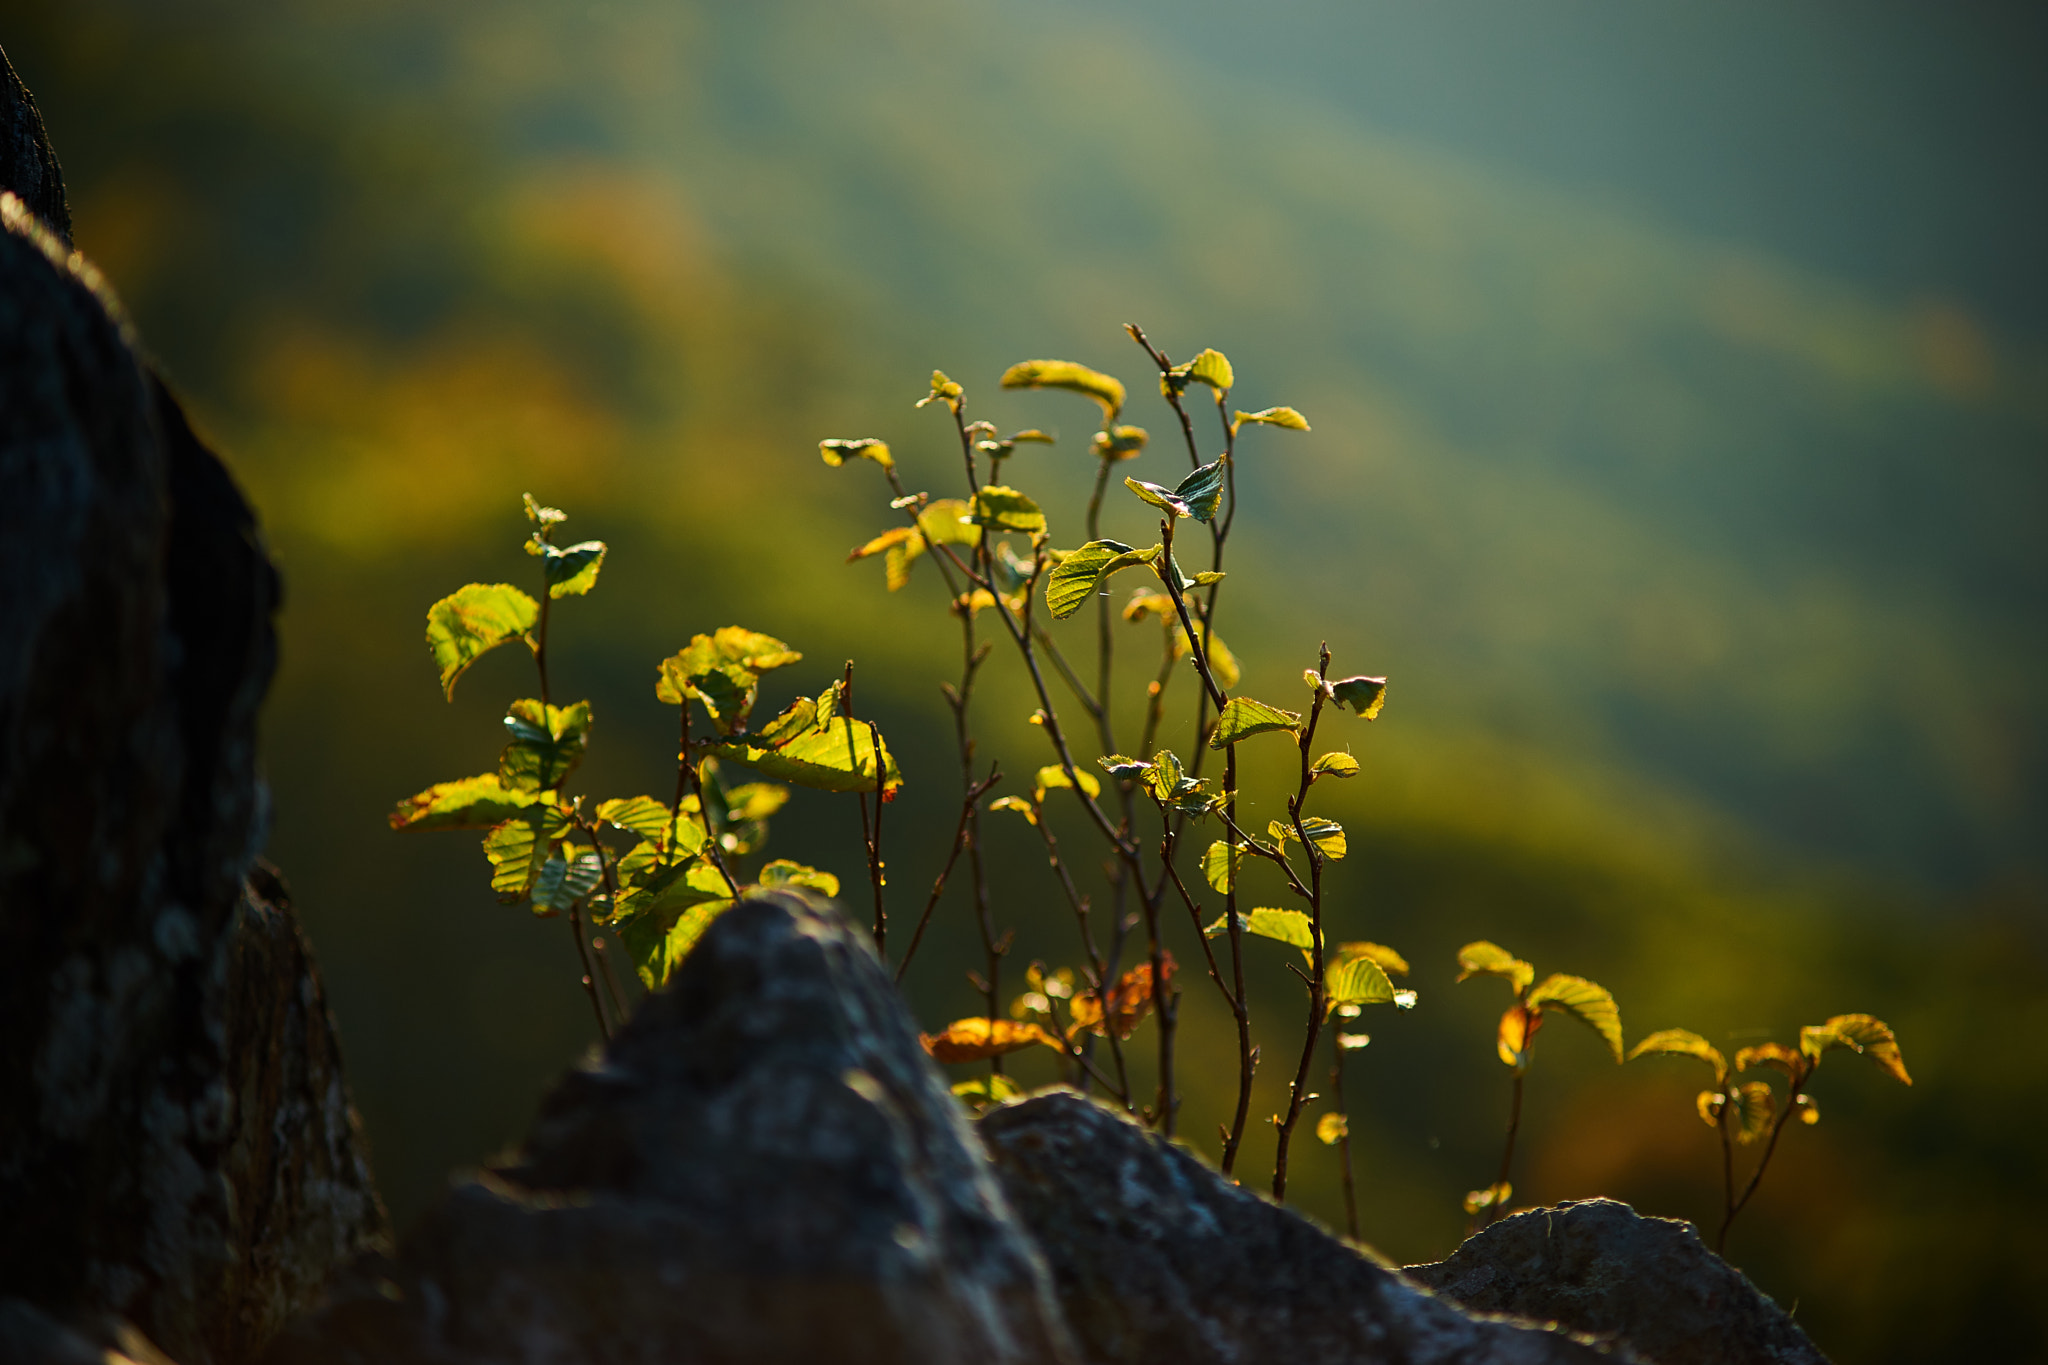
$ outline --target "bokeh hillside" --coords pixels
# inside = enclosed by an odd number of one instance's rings
[[[786,638],[809,656],[784,691],[819,687],[849,657],[911,780],[889,817],[899,914],[921,900],[951,824],[954,766],[936,689],[957,645],[929,571],[896,596],[845,551],[890,523],[886,490],[867,468],[825,469],[821,436],[884,436],[914,487],[940,488],[955,460],[942,419],[910,407],[940,365],[993,421],[1058,430],[1008,471],[1052,513],[1055,545],[1079,543],[1093,408],[1072,395],[998,393],[1003,365],[1065,355],[1131,380],[1134,419],[1164,438],[1173,425],[1119,324],[1136,320],[1179,358],[1212,344],[1235,361],[1243,406],[1296,405],[1315,431],[1248,434],[1223,618],[1251,694],[1288,704],[1324,638],[1341,668],[1393,677],[1385,717],[1338,733],[1365,765],[1333,798],[1353,848],[1337,871],[1339,933],[1395,944],[1416,965],[1417,1011],[1378,1025],[1351,1071],[1365,1236],[1398,1260],[1437,1259],[1462,1235],[1459,1195],[1491,1178],[1508,1085],[1490,1047],[1498,986],[1451,983],[1456,945],[1480,936],[1613,987],[1631,1038],[1680,1024],[1734,1047],[1855,1009],[1898,1027],[1915,1088],[1831,1060],[1816,1088],[1827,1120],[1792,1134],[1730,1252],[1841,1361],[2027,1358],[2043,1342],[2019,1309],[2048,1267],[2028,1220],[2048,1213],[2039,1131],[2048,1114],[2048,733],[2038,704],[2048,680],[2048,329],[2038,277],[1986,296],[1866,270],[1859,237],[1831,271],[1823,235],[1785,242],[1448,144],[1345,92],[1344,43],[1374,39],[1328,5],[1277,5],[1266,33],[1226,7],[931,0],[556,3],[440,0],[0,0],[0,42],[40,101],[70,181],[79,245],[104,268],[259,507],[288,582],[283,668],[268,719],[273,842],[322,956],[384,1187],[403,1222],[450,1169],[517,1139],[540,1087],[591,1041],[560,929],[495,904],[468,836],[392,836],[382,817],[399,795],[489,766],[517,661],[490,658],[443,704],[419,637],[424,606],[464,581],[530,576],[517,497],[529,488],[613,548],[599,592],[559,616],[558,689],[592,697],[600,722],[580,790],[660,793],[673,754],[652,666],[695,632],[736,621]],[[1711,1221],[1716,1156],[1679,1063],[1614,1066],[1559,1023],[1533,1072],[1517,1203],[1611,1193],[1651,1212]],[[1027,829],[992,823],[1022,962],[1073,960],[1069,920]],[[1233,1085],[1224,1013],[1189,973],[1188,1134],[1203,1144]],[[910,983],[927,1023],[971,1009],[975,934],[950,900]],[[858,878],[851,804],[803,796],[777,821],[775,850]],[[1045,762],[1027,691],[999,665],[981,727],[1013,775]],[[1258,964],[1270,1112],[1301,1007],[1277,949]],[[1324,1221],[1340,1222],[1335,1160],[1311,1142],[1290,1193]],[[1744,9],[1671,19],[1740,46]],[[1128,472],[1171,482],[1185,458],[1163,438]],[[1132,687],[1155,658],[1156,628],[1125,627]],[[1442,43],[1489,9],[1459,4],[1416,33]],[[1104,531],[1149,544],[1144,508],[1124,499]],[[1272,1140],[1257,1124],[1244,1171],[1260,1172]],[[1554,4],[1567,28],[1601,7]]]

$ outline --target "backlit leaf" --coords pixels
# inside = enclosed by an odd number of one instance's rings
[[[1340,963],[1363,957],[1374,962],[1390,975],[1408,975],[1411,969],[1405,958],[1395,950],[1387,946],[1367,941],[1342,942],[1336,949],[1335,960]]]
[[[1320,1117],[1316,1126],[1316,1137],[1326,1145],[1334,1145],[1348,1136],[1348,1123],[1345,1115],[1335,1112],[1327,1112]]]
[[[848,553],[848,563],[885,552],[915,537],[921,542],[922,538],[917,529],[909,526],[897,526],[889,529]]]
[[[915,404],[916,408],[921,408],[932,402],[945,402],[957,409],[957,401],[962,397],[964,390],[956,381],[952,381],[944,372],[936,369],[932,372],[929,393]]]
[[[767,888],[795,887],[815,891],[828,898],[837,898],[841,885],[837,876],[785,859],[776,859],[761,867],[758,884]]]
[[[544,528],[559,524],[567,519],[567,515],[563,510],[540,504],[529,491],[521,496],[525,512],[529,520]]]
[[[781,810],[790,798],[789,788],[775,784],[758,782],[742,784],[731,789],[727,794],[729,820],[737,822],[748,822],[764,820]]]
[[[1029,360],[1013,365],[1005,372],[1000,381],[1003,388],[1059,388],[1081,393],[1096,400],[1103,408],[1105,425],[1114,421],[1125,401],[1125,390],[1122,383],[1110,376],[1073,362],[1060,360]]]
[[[494,827],[535,801],[533,794],[512,791],[504,786],[498,774],[494,773],[438,784],[400,802],[387,819],[394,830],[423,830]]]
[[[1219,634],[1206,630],[1197,624],[1197,637],[1204,639],[1204,652],[1211,674],[1220,688],[1228,690],[1236,686],[1241,678],[1241,668],[1233,653]],[[1187,633],[1181,629],[1176,619],[1169,622],[1176,660],[1192,655]],[[1152,594],[1167,604],[1165,614],[1171,616],[1173,612],[1171,601],[1162,594]]]
[[[1039,768],[1035,780],[1035,795],[1042,802],[1047,791],[1053,789],[1072,789],[1076,783],[1071,781],[1063,767],[1053,765]],[[1099,797],[1101,788],[1099,781],[1090,773],[1078,768],[1074,775],[1078,781],[1080,789],[1090,798]]]
[[[539,606],[534,599],[509,584],[470,584],[433,604],[427,615],[426,637],[445,695],[451,700],[455,684],[470,665],[493,648],[516,639],[524,639],[538,621]]]
[[[1327,858],[1342,860],[1348,852],[1348,841],[1343,827],[1336,821],[1322,817],[1305,817],[1300,824],[1310,840]],[[1271,823],[1270,832],[1274,832],[1277,842],[1296,838],[1293,824],[1276,821]]]
[[[831,439],[820,442],[821,457],[827,465],[836,468],[852,458],[868,459],[886,469],[893,468],[893,458],[886,442],[875,438]]]
[[[1728,1064],[1722,1053],[1700,1035],[1684,1029],[1668,1029],[1655,1032],[1641,1040],[1628,1054],[1630,1061],[1646,1055],[1674,1055],[1695,1057],[1713,1068],[1717,1085],[1724,1085],[1729,1075]]]
[[[1867,1014],[1847,1014],[1831,1017],[1824,1026],[1843,1041],[1839,1044],[1859,1052],[1902,1083],[1910,1086],[1912,1081],[1905,1067],[1892,1030],[1883,1022]]]
[[[1073,1039],[1088,1031],[1103,1036],[1113,1027],[1119,1038],[1127,1038],[1155,1005],[1151,965],[1148,960],[1124,972],[1110,992],[1106,1010],[1093,991],[1077,992],[1071,1000],[1068,1038]],[[1162,985],[1169,985],[1178,967],[1171,953],[1162,951]]]
[[[566,910],[596,889],[602,880],[603,866],[597,853],[584,851],[567,860],[560,851],[546,861],[531,893],[532,907],[536,914],[549,916]]]
[[[948,544],[972,546],[979,543],[983,533],[982,527],[972,522],[973,511],[968,503],[960,499],[948,498],[931,501],[918,513],[918,526],[926,542],[931,545]]]
[[[503,902],[511,902],[525,899],[551,854],[554,843],[569,831],[569,816],[565,811],[550,805],[536,803],[489,831],[483,842],[484,851],[493,869],[492,888]]]
[[[1623,1034],[1617,1006],[1610,992],[1590,981],[1576,976],[1553,974],[1528,993],[1526,1002],[1530,1008],[1565,1012],[1591,1028],[1607,1043],[1616,1063],[1624,1061]]]
[[[761,674],[800,661],[803,655],[773,637],[736,626],[726,626],[708,635],[694,635],[689,645],[660,664],[656,699],[669,704],[680,704],[687,698],[697,698],[722,733],[732,734],[744,724],[756,698]]]
[[[1025,1093],[1020,1085],[1007,1075],[998,1074],[990,1076],[973,1078],[951,1086],[951,1093],[975,1110],[1021,1097]]]
[[[1163,486],[1127,476],[1124,480],[1126,486],[1144,501],[1169,512],[1176,517],[1187,517],[1192,515],[1190,508],[1174,491]]]
[[[1092,437],[1091,448],[1097,457],[1110,462],[1116,462],[1133,458],[1143,451],[1150,437],[1144,428],[1126,425],[1113,425],[1106,431],[1099,431]]]
[[[921,1041],[927,1052],[940,1062],[953,1063],[978,1061],[1035,1046],[1044,1046],[1063,1051],[1056,1039],[1036,1023],[1007,1019],[990,1020],[984,1017],[968,1017],[954,1021],[938,1034],[921,1034]]]
[[[1734,1105],[1735,1135],[1737,1142],[1745,1145],[1753,1143],[1768,1132],[1772,1125],[1776,1112],[1775,1098],[1769,1084],[1759,1081],[1741,1083],[1728,1092],[1730,1102]]]
[[[991,530],[1036,534],[1046,531],[1046,519],[1041,509],[1032,499],[1012,487],[991,484],[983,487],[976,494],[970,519],[975,526]]]
[[[651,989],[666,981],[717,919],[732,908],[736,901],[728,896],[699,902],[684,910],[658,939],[658,948],[654,963],[660,974],[659,981],[649,983]],[[631,930],[621,930],[622,941]],[[643,980],[648,979],[644,967],[642,973]]]
[[[1220,750],[1251,736],[1272,731],[1294,732],[1300,728],[1302,719],[1299,713],[1283,710],[1249,698],[1231,698],[1222,709],[1210,745],[1211,749]]]
[[[816,705],[810,725],[770,741],[768,736],[741,736],[712,750],[717,757],[750,764],[771,780],[833,792],[875,791],[879,776],[885,799],[892,799],[903,778],[885,740],[880,749],[879,774],[874,734],[868,722],[836,716],[839,684],[834,684]],[[778,728],[777,737],[787,733]]]
[[[1531,1041],[1541,1026],[1541,1014],[1518,1003],[1509,1007],[1501,1017],[1497,1030],[1497,1055],[1504,1064],[1518,1071],[1526,1069]]]
[[[543,558],[543,572],[550,598],[558,600],[566,596],[587,594],[597,580],[607,549],[604,541],[588,541],[565,547],[557,547],[536,535],[527,542],[527,553]]]
[[[1396,1002],[1396,991],[1385,970],[1369,957],[1359,956],[1338,962],[1328,969],[1325,982],[1326,996],[1331,1008]]]
[[[1241,911],[1238,918],[1241,931],[1284,943],[1302,950],[1305,955],[1312,953],[1314,940],[1309,916],[1303,912],[1289,909],[1258,908],[1246,913]],[[1206,937],[1217,937],[1227,932],[1227,917],[1220,917],[1203,929]]]
[[[988,808],[992,811],[1011,811],[1022,815],[1029,823],[1036,825],[1038,817],[1036,809],[1030,801],[1017,796],[1005,796],[992,801]]]
[[[1189,361],[1171,368],[1173,373],[1190,381],[1203,383],[1220,392],[1229,390],[1234,384],[1234,372],[1229,360],[1220,352],[1213,349],[1205,349]]]
[[[1484,1189],[1472,1191],[1465,1196],[1463,1206],[1467,1214],[1474,1215],[1491,1208],[1504,1207],[1512,1195],[1512,1185],[1507,1182],[1498,1182]]]
[[[1210,844],[1202,859],[1203,873],[1210,886],[1218,892],[1229,893],[1232,889],[1245,854],[1244,846],[1218,840]]]
[[[1349,753],[1332,751],[1319,756],[1311,766],[1311,773],[1317,776],[1330,776],[1340,778],[1348,778],[1356,774],[1360,768],[1358,760]]]
[[[533,793],[560,786],[580,763],[586,751],[592,719],[590,705],[586,700],[567,707],[545,706],[535,698],[513,701],[503,722],[512,742],[500,754],[499,777],[508,789]]]
[[[1175,487],[1173,496],[1187,508],[1187,513],[1200,523],[1209,523],[1218,511],[1225,484],[1225,463],[1219,459],[1194,470]]]
[[[1349,707],[1366,720],[1376,719],[1383,705],[1387,682],[1384,677],[1357,676],[1328,683],[1331,695],[1337,705]]]
[[[1101,581],[1108,575],[1126,567],[1154,561],[1162,551],[1160,545],[1141,550],[1114,540],[1096,540],[1065,554],[1046,579],[1046,603],[1056,620],[1069,618],[1096,592]]]
[[[1233,426],[1240,426],[1247,422],[1303,431],[1310,430],[1309,424],[1299,412],[1290,407],[1278,406],[1251,412],[1238,411],[1235,415]]]
[[[1801,1094],[1796,1097],[1794,1102],[1799,1119],[1804,1125],[1811,1126],[1818,1123],[1820,1116],[1818,1102],[1808,1095]]]
[[[1518,995],[1529,986],[1535,976],[1533,966],[1487,940],[1466,944],[1459,950],[1457,957],[1461,971],[1456,980],[1461,982],[1473,976],[1483,974],[1500,976],[1507,979]]]
[[[1100,756],[1096,762],[1112,776],[1119,779],[1138,777],[1151,772],[1151,764],[1119,754]]]
[[[1798,1082],[1811,1070],[1808,1060],[1797,1051],[1783,1044],[1772,1042],[1740,1049],[1734,1060],[1734,1071],[1739,1073],[1765,1066],[1777,1068],[1792,1082]]]
[[[1710,1127],[1719,1127],[1721,1108],[1727,1098],[1722,1092],[1711,1090],[1702,1090],[1696,1097],[1696,1109],[1703,1122]]]

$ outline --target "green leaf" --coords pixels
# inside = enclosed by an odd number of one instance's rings
[[[1034,501],[1016,489],[1001,485],[990,484],[983,487],[976,493],[971,520],[975,526],[992,530],[1036,534],[1046,531],[1046,520],[1042,511]]]
[[[1691,1056],[1713,1068],[1717,1085],[1725,1085],[1729,1073],[1727,1061],[1721,1052],[1701,1036],[1686,1029],[1666,1029],[1654,1033],[1642,1039],[1628,1054],[1629,1061],[1647,1055]]]
[[[656,699],[669,704],[682,704],[686,698],[697,698],[722,733],[732,734],[743,725],[755,701],[761,674],[800,660],[802,655],[774,637],[731,625],[707,635],[695,635],[688,646],[660,664]]]
[[[1594,1029],[1608,1045],[1617,1063],[1623,1062],[1623,1035],[1617,1007],[1610,992],[1585,978],[1555,973],[1529,992],[1525,1002],[1530,1010],[1543,1009],[1565,1012]]]
[[[1105,425],[1114,421],[1125,401],[1125,389],[1121,382],[1105,374],[1073,362],[1060,360],[1030,360],[1011,366],[1000,380],[1002,388],[1058,388],[1080,393],[1095,399],[1103,408]]]
[[[1128,425],[1113,425],[1106,431],[1098,431],[1092,438],[1091,447],[1096,457],[1112,463],[1134,458],[1142,452],[1149,440],[1149,433],[1144,428]]]
[[[1302,718],[1299,713],[1283,710],[1249,698],[1240,697],[1229,700],[1222,709],[1209,745],[1212,749],[1221,750],[1248,737],[1271,731],[1286,731],[1291,733],[1301,728]]]
[[[927,544],[956,544],[970,546],[978,544],[983,534],[982,527],[971,520],[974,511],[964,500],[949,498],[931,501],[918,514],[919,528]]]
[[[618,930],[618,936],[633,959],[642,981],[651,989],[657,989],[666,982],[711,924],[736,903],[731,897],[721,897],[691,905],[671,921],[664,916],[649,916],[625,925]]]
[[[543,558],[544,577],[550,597],[557,600],[566,596],[587,594],[597,580],[607,548],[603,541],[586,541],[565,548],[554,546],[537,533],[527,541],[527,554]]]
[[[786,805],[790,797],[789,788],[777,784],[756,782],[735,786],[727,794],[729,819],[736,822],[751,822],[765,820],[779,811]]]
[[[1338,706],[1348,706],[1359,715],[1368,720],[1375,719],[1382,708],[1387,681],[1384,677],[1369,677],[1359,676],[1328,683],[1330,694]]]
[[[915,406],[920,409],[933,402],[945,402],[958,411],[958,401],[965,393],[961,385],[951,379],[942,371],[936,369],[932,372],[929,394],[918,401]]]
[[[762,866],[758,880],[761,886],[771,888],[794,887],[815,891],[828,898],[837,898],[841,885],[837,876],[785,859],[777,859]]]
[[[1464,945],[1458,952],[1457,958],[1461,971],[1456,980],[1461,982],[1475,975],[1483,974],[1500,976],[1508,980],[1519,996],[1534,979],[1534,967],[1487,940]]]
[[[1187,517],[1191,515],[1191,509],[1175,492],[1160,485],[1126,476],[1124,484],[1146,502],[1170,512],[1176,517]]]
[[[1111,776],[1119,779],[1140,777],[1151,772],[1151,764],[1119,754],[1100,756],[1097,761]]]
[[[427,615],[426,639],[436,665],[445,695],[451,700],[456,682],[476,659],[500,645],[516,639],[524,639],[537,622],[539,609],[536,601],[510,584],[472,584],[433,604]]]
[[[1172,367],[1170,373],[1186,381],[1201,382],[1221,393],[1230,389],[1234,382],[1234,372],[1229,360],[1220,352],[1213,349],[1205,349],[1188,362]]]
[[[1208,523],[1213,519],[1219,507],[1225,484],[1225,463],[1220,459],[1193,470],[1174,490],[1174,495],[1187,509],[1187,513],[1200,523]]]
[[[528,519],[545,529],[566,520],[568,515],[561,509],[540,505],[529,491],[522,495],[523,506]]]
[[[1883,1022],[1867,1014],[1846,1014],[1832,1017],[1817,1029],[1802,1030],[1802,1048],[1808,1032],[1824,1036],[1823,1045],[1809,1054],[1817,1060],[1820,1053],[1835,1047],[1846,1047],[1867,1057],[1903,1084],[1910,1086],[1912,1081],[1905,1067],[1892,1030]]]
[[[1238,427],[1245,423],[1261,424],[1308,432],[1310,428],[1305,418],[1292,407],[1279,406],[1252,412],[1237,411],[1232,427]]]
[[[1350,753],[1333,751],[1319,756],[1311,766],[1311,774],[1318,777],[1327,776],[1339,778],[1348,778],[1355,775],[1360,769],[1359,761]]]
[[[742,736],[711,751],[719,757],[750,764],[769,779],[832,792],[874,791],[877,786],[877,756],[868,722],[836,716],[839,683],[820,698],[809,726],[787,732],[789,737]],[[884,799],[891,799],[902,782],[901,772],[884,741],[880,753],[880,770]]]
[[[1377,963],[1388,975],[1408,975],[1411,969],[1405,958],[1395,950],[1387,946],[1368,941],[1343,942],[1338,946],[1334,960],[1341,963],[1360,958],[1365,958]]]
[[[1246,851],[1244,845],[1220,840],[1211,843],[1203,856],[1202,865],[1204,875],[1210,886],[1218,892],[1228,893],[1232,890]]]
[[[387,818],[393,830],[425,830],[494,827],[535,801],[531,794],[508,790],[495,773],[437,784],[400,802]]]
[[[820,442],[821,457],[828,466],[839,467],[849,458],[860,458],[873,461],[885,469],[893,468],[893,458],[886,442],[873,438],[833,439]]]
[[[500,753],[499,778],[508,789],[531,793],[558,788],[581,762],[587,747],[592,718],[589,702],[583,700],[568,707],[544,707],[536,698],[513,701],[503,722],[512,742]]]
[[[548,917],[568,909],[596,889],[602,880],[602,862],[595,852],[578,852],[572,862],[557,851],[544,865],[531,893],[532,908],[537,915]]]
[[[1100,583],[1109,575],[1123,568],[1155,561],[1163,549],[1158,545],[1141,550],[1113,540],[1095,540],[1064,554],[1046,580],[1046,602],[1055,619],[1066,619],[1075,613],[1097,590]]]
[[[1235,656],[1219,635],[1212,631],[1206,631],[1205,656],[1211,673],[1220,688],[1226,690],[1235,687],[1241,679],[1241,668]],[[1186,632],[1181,629],[1169,599],[1163,594],[1151,594],[1167,604],[1165,612],[1172,635],[1175,659],[1192,656],[1192,651]]]
[[[1340,860],[1348,854],[1348,841],[1343,827],[1336,821],[1322,817],[1305,817],[1301,822],[1303,830],[1314,845],[1328,858]],[[1289,822],[1275,821],[1270,823],[1269,830],[1278,842],[1296,839],[1295,827]]]
[[[483,842],[484,852],[493,869],[492,888],[504,903],[525,899],[551,854],[555,843],[570,829],[569,814],[555,806],[536,803],[489,831]]]
[[[1035,796],[1041,803],[1047,791],[1053,789],[1072,789],[1075,783],[1069,779],[1063,767],[1056,765],[1039,768],[1035,780]],[[1101,788],[1099,781],[1086,771],[1077,768],[1075,774],[1081,790],[1090,798],[1099,797]]]
[[[1745,1145],[1753,1143],[1769,1131],[1773,1123],[1776,1107],[1774,1094],[1767,1083],[1759,1081],[1743,1083],[1733,1088],[1728,1097],[1735,1102],[1736,1130],[1735,1134],[1737,1141]]]
[[[671,811],[665,803],[647,795],[631,798],[606,800],[597,806],[596,819],[640,836],[643,840],[660,841],[665,837],[672,818]]]
[[[1038,818],[1037,811],[1032,802],[1024,798],[1015,796],[1005,796],[992,801],[987,809],[994,811],[1012,811],[1021,815],[1030,823],[1036,826]]]
[[[1310,918],[1305,912],[1289,909],[1260,907],[1242,916],[1244,930],[1249,933],[1293,946],[1308,954],[1313,952],[1314,939]]]
[[[951,1087],[951,1093],[971,1108],[978,1110],[994,1104],[1004,1103],[1022,1096],[1025,1092],[1019,1084],[1007,1075],[996,1074],[958,1082]]]
[[[1370,957],[1360,956],[1337,962],[1326,973],[1326,994],[1331,1008],[1397,1002],[1397,992],[1385,970]]]
[[[1201,571],[1194,575],[1192,581],[1196,587],[1205,587],[1221,581],[1228,576],[1224,571]]]

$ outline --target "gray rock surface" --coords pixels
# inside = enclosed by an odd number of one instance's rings
[[[41,117],[32,97],[7,60],[0,51],[0,188],[12,190],[67,248],[70,244],[71,224],[60,167],[48,140]]]
[[[1058,1363],[1072,1358],[1044,1267],[1010,1214],[974,1136],[865,936],[832,910],[784,893],[760,893],[718,919],[664,990],[649,998],[599,1057],[568,1075],[545,1101],[518,1161],[460,1184],[405,1238],[395,1262],[367,1262],[325,1309],[291,1328],[270,1357],[274,1362],[766,1362]]]
[[[1467,1314],[1422,1292],[1389,1267],[1260,1195],[1233,1184],[1197,1159],[1114,1112],[1072,1092],[1053,1091],[988,1111],[978,1125],[1008,1198],[1045,1253],[1062,1306],[1086,1360],[1104,1365],[1317,1362],[1321,1365],[1536,1365],[1625,1360],[1560,1332]]]
[[[1583,1332],[1621,1339],[1654,1365],[1825,1365],[1825,1358],[1790,1318],[1738,1271],[1704,1246],[1690,1222],[1640,1216],[1626,1204],[1599,1198],[1524,1212],[1500,1221],[1467,1241],[1446,1262],[1408,1268],[1407,1275],[1467,1309],[1554,1320]]]
[[[338,1264],[377,1244],[383,1228],[319,981],[274,875],[256,865],[266,802],[255,764],[256,715],[274,665],[277,584],[246,503],[137,352],[128,322],[98,276],[14,193],[0,193],[0,887],[0,1271],[0,1288],[68,1329],[127,1318],[184,1365],[230,1365],[250,1358]],[[32,107],[11,74],[0,85],[0,167],[47,213],[62,213],[61,186]]]

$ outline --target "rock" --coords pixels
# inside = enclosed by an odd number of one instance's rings
[[[0,51],[0,189],[12,190],[67,248],[70,244],[71,224],[60,167],[47,138],[41,117],[32,97]]]
[[[20,1299],[0,1299],[0,1360],[10,1365],[176,1365],[127,1322],[111,1318],[79,1331],[58,1323]]]
[[[1795,1323],[1739,1271],[1706,1248],[1689,1222],[1640,1216],[1626,1204],[1600,1198],[1527,1211],[1502,1220],[1465,1242],[1446,1262],[1408,1268],[1409,1277],[1470,1310],[1553,1320],[1576,1330],[1628,1342],[1640,1357],[1657,1365],[1826,1365],[1825,1359]]]
[[[1388,1266],[1283,1207],[1232,1183],[1196,1158],[1113,1111],[1069,1091],[1053,1091],[988,1111],[978,1126],[1011,1204],[1047,1257],[1059,1298],[1086,1361],[1103,1364],[1317,1362],[1387,1365],[1488,1365],[1615,1361],[1615,1355],[1561,1333],[1521,1323],[1475,1317],[1421,1291]]]
[[[319,980],[273,875],[257,867],[267,800],[254,761],[256,716],[274,666],[277,583],[249,510],[229,476],[137,353],[129,323],[96,272],[14,193],[0,194],[0,686],[0,1037],[0,1286],[68,1330],[125,1318],[185,1365],[234,1365],[251,1357],[338,1264],[377,1244],[384,1230]],[[63,212],[61,185],[27,96],[9,74],[0,95],[0,166],[50,214]]]
[[[458,1185],[404,1241],[396,1262],[368,1262],[327,1308],[287,1332],[273,1362],[808,1362],[1055,1363],[1072,1357],[1044,1267],[1013,1218],[963,1115],[865,936],[834,911],[785,893],[761,893],[718,918],[664,990],[648,998],[601,1055],[567,1076],[546,1099],[518,1160]]]

